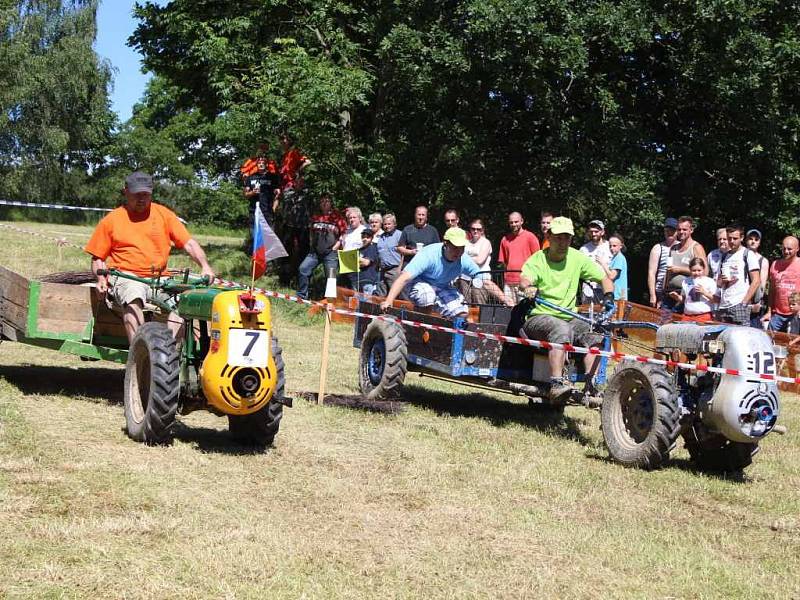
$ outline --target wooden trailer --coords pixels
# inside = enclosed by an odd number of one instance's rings
[[[92,359],[101,359],[124,363],[127,359],[128,342],[120,314],[108,308],[104,300],[99,297],[93,285],[78,285],[30,280],[4,267],[0,267],[0,339],[13,341],[55,350]]]

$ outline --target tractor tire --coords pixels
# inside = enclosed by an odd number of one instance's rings
[[[377,320],[373,320],[367,328],[362,338],[359,365],[359,376],[360,390],[366,399],[372,401],[381,401],[398,399],[402,393],[404,379],[407,371],[407,341],[402,327],[395,323]]]
[[[601,413],[601,427],[606,445],[612,458],[623,465],[646,469],[656,469],[667,461],[679,434],[679,422],[681,413],[670,374],[663,368],[645,364],[622,365],[615,373],[605,390]]]
[[[727,473],[742,471],[752,463],[753,457],[759,450],[757,443],[747,443],[731,441],[718,433],[706,433],[692,428],[683,435],[684,443],[692,461],[699,470],[710,472]]]
[[[247,415],[229,415],[228,418],[230,435],[238,442],[245,445],[264,447],[271,446],[278,432],[283,413],[283,401],[285,387],[284,362],[282,356],[282,350],[277,339],[272,337],[271,351],[275,362],[277,373],[277,379],[276,388],[270,401],[257,412]]]
[[[179,378],[180,366],[174,337],[165,324],[154,322],[142,324],[132,341],[127,362],[124,383],[124,409],[127,433],[131,439],[148,444],[171,444],[179,397]]]

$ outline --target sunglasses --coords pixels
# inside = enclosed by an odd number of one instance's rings
[[[483,231],[483,228],[481,227],[470,227],[470,230],[473,231]]]

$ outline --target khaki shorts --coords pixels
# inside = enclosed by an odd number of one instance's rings
[[[170,305],[174,305],[174,300],[167,295],[158,293],[154,296],[152,288],[148,284],[120,277],[115,277],[111,276],[109,283],[109,296],[113,302],[123,307],[137,300],[138,300],[144,305],[155,298]]]

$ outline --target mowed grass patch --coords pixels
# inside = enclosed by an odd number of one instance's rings
[[[390,414],[298,401],[285,412],[274,450],[254,454],[230,442],[225,420],[203,412],[183,417],[172,447],[151,449],[128,440],[122,429],[121,367],[106,362],[92,363],[22,345],[0,343],[0,540],[0,595],[11,597],[339,597],[578,597],[798,597],[800,557],[800,448],[795,435],[770,436],[743,479],[725,479],[694,472],[682,448],[669,467],[652,473],[626,469],[607,460],[596,412],[570,407],[563,421],[536,414],[518,397],[474,391],[409,374],[404,410]],[[301,323],[275,303],[275,329],[285,353],[288,395],[317,390],[323,325],[319,319]],[[328,390],[340,396],[357,393],[357,358],[350,327],[333,326]],[[796,397],[784,397],[783,423],[797,431]],[[8,266],[8,248],[1,247],[0,264]],[[32,275],[20,261],[15,269]]]

